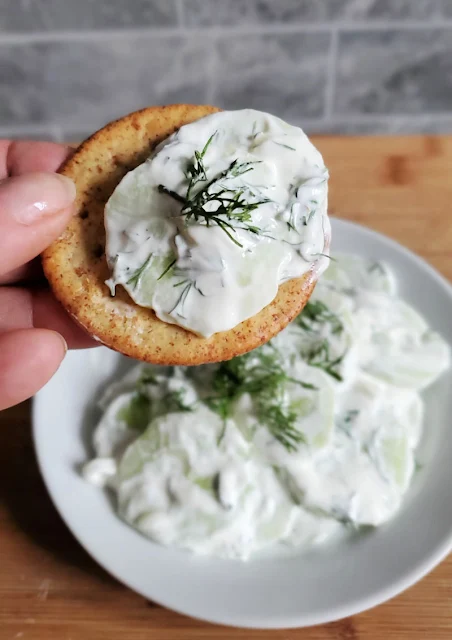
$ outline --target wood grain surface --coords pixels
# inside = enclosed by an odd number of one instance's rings
[[[0,414],[0,639],[49,640],[250,640],[269,638],[277,640],[436,640],[452,638],[452,556],[420,583],[392,601],[363,614],[338,622],[305,630],[275,631],[238,630],[214,626],[190,619],[159,607],[126,589],[103,571],[80,547],[57,515],[40,478],[33,451],[30,430],[29,404],[25,403]],[[330,204],[331,213],[363,224],[391,236],[423,256],[452,281],[452,229],[450,208],[452,203],[452,137],[341,138],[337,137],[318,137],[315,142],[323,154],[331,175]]]

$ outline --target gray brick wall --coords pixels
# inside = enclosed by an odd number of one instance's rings
[[[111,119],[145,105],[172,102],[214,103],[225,108],[253,107],[273,112],[313,133],[379,133],[452,132],[452,0],[0,0],[0,136],[79,139]]]

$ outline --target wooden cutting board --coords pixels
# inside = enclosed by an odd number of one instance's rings
[[[338,622],[305,630],[271,631],[236,630],[198,622],[159,607],[126,589],[98,567],[77,543],[60,519],[50,501],[39,475],[33,451],[30,432],[29,403],[0,413],[0,639],[52,640],[251,640],[270,638],[277,640],[432,640],[452,638],[452,556],[420,583],[392,601],[366,613]],[[323,154],[331,175],[330,204],[331,213],[366,225],[396,239],[424,257],[448,278],[452,280],[452,137],[392,137],[363,138],[318,137],[315,142]]]

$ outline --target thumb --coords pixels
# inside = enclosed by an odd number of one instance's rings
[[[56,371],[64,357],[67,347],[63,337],[54,331],[42,329],[20,329],[0,334],[0,411],[24,400],[30,397],[43,387]]]
[[[71,216],[71,206],[75,199],[76,191],[74,183],[67,177],[54,173],[32,173],[6,179],[0,182],[0,275],[12,270],[37,256],[56,238],[62,233]]]

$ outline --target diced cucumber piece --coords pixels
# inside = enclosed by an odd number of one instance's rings
[[[407,433],[402,433],[384,436],[375,443],[375,449],[378,453],[378,458],[379,468],[388,481],[397,485],[402,492],[405,492],[409,485],[414,470],[415,464],[413,453],[409,445],[409,439]]]
[[[93,434],[93,443],[96,455],[102,458],[115,457],[121,455],[124,450],[128,445],[147,424],[149,420],[146,421],[145,411],[131,412],[130,409],[131,405],[136,405],[137,392],[133,391],[121,394],[113,399],[106,409]]]
[[[321,280],[321,284],[327,284],[332,286],[340,291],[347,291],[359,289],[364,289],[376,292],[383,292],[393,296],[396,292],[396,282],[394,276],[384,263],[355,255],[341,254],[334,254],[327,270],[323,275]]]
[[[414,309],[404,302],[382,294],[366,294],[359,297],[357,310],[353,317],[357,334],[359,334],[359,363],[364,370],[396,386],[420,390],[433,383],[450,365],[450,349],[446,342],[437,334],[429,330],[426,322]]]

